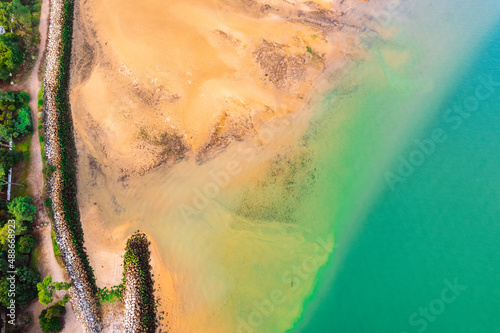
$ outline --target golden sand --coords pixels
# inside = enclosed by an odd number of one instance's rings
[[[307,126],[308,113],[304,105],[314,87],[321,83],[320,74],[339,67],[343,59],[359,54],[355,26],[343,24],[343,12],[333,7],[330,1],[232,1],[200,0],[164,1],[160,0],[106,1],[88,0],[77,4],[71,98],[79,157],[79,200],[87,248],[100,287],[118,284],[121,278],[121,256],[127,237],[138,228],[152,239],[152,261],[164,318],[162,326],[177,332],[245,332],[252,328],[257,332],[285,331],[301,313],[303,302],[311,291],[317,271],[325,262],[333,246],[333,238],[321,221],[311,226],[294,220],[292,212],[303,190],[308,188],[308,152],[297,148],[297,142]],[[287,184],[294,176],[297,181],[293,190]],[[291,160],[302,161],[299,169]]]

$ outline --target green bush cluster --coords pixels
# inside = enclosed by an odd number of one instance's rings
[[[38,283],[37,286],[39,302],[46,305],[52,303],[53,299],[53,294],[54,290],[60,291],[61,290],[68,290],[71,286],[68,282],[53,282],[51,276],[47,275],[42,282]]]
[[[23,307],[37,297],[37,284],[40,280],[39,274],[31,268],[30,263],[31,252],[36,243],[35,238],[30,234],[36,214],[36,207],[32,197],[14,197],[10,203],[0,199],[0,213],[3,219],[0,223],[0,306],[10,306],[9,288],[8,271],[17,271],[15,290],[16,307]],[[32,132],[31,113],[29,107],[29,95],[24,92],[5,92],[0,90],[0,188],[8,184],[7,172],[23,159],[23,153],[15,149],[9,150],[9,142],[12,136],[15,140]],[[14,243],[10,242],[9,233],[14,230]],[[0,7],[0,22],[2,13],[3,3]],[[14,219],[15,223],[7,222]],[[21,185],[14,183],[10,183],[14,185]]]
[[[8,279],[11,275],[8,271],[17,271],[15,290],[15,299],[17,308],[26,306],[29,302],[37,297],[37,290],[36,286],[40,279],[40,275],[30,267],[30,259],[31,251],[36,242],[30,233],[32,229],[31,224],[31,220],[16,220],[14,227],[15,241],[15,251],[13,255],[9,253],[10,246],[9,237],[9,231],[12,227],[12,223],[5,221],[0,221],[0,305],[6,307],[10,305],[11,298],[9,295],[10,284]],[[13,212],[9,210],[9,215]]]
[[[124,258],[124,270],[123,283],[125,283],[125,278],[129,269],[134,265],[137,270],[139,275],[140,295],[140,324],[142,329],[141,332],[155,332],[158,326],[157,319],[157,307],[154,296],[154,282],[152,272],[152,268],[150,264],[150,254],[149,247],[150,243],[144,233],[137,232],[127,240]]]
[[[54,285],[55,289],[59,291],[62,290],[68,290],[71,286],[71,284],[66,282],[56,282]]]
[[[39,20],[40,6],[35,0],[14,0],[10,1],[0,1],[0,25],[8,32],[0,37],[0,80],[8,81],[10,78],[10,74],[15,74],[26,57],[26,53],[35,53],[39,38],[37,28]]]
[[[124,291],[123,283],[119,285],[110,287],[110,288],[106,287],[98,289],[99,302],[102,303],[110,303],[121,300],[122,299],[123,289]]]
[[[24,92],[5,92],[0,89],[0,140],[6,144],[10,139],[11,135],[15,138],[21,138],[33,132],[33,126],[29,104],[30,99],[28,94]]]
[[[20,237],[17,245],[18,245],[17,249],[19,253],[27,254],[31,252],[32,248],[36,245],[36,241],[34,237],[30,234],[28,234]]]
[[[28,196],[24,197],[17,197],[12,200],[8,205],[8,210],[11,215],[18,221],[27,221],[31,222],[35,219],[36,215],[36,208],[35,203],[33,198]]]
[[[0,37],[0,80],[7,81],[10,79],[11,75],[17,72],[24,59],[24,52],[21,46],[21,39],[18,35],[11,33],[6,33]]]
[[[65,307],[60,304],[55,304],[42,311],[39,317],[40,325],[44,333],[56,333],[62,331],[62,322],[61,317],[66,311]]]
[[[10,139],[17,141],[27,135],[32,133],[33,129],[31,118],[31,112],[28,104],[30,99],[28,94],[24,92],[5,92],[0,89],[0,187],[9,184],[7,177],[8,171],[24,158],[23,152],[14,148],[10,151]],[[19,184],[11,183],[12,185],[25,186],[24,184]]]
[[[53,302],[53,297],[54,285],[52,282],[52,277],[49,275],[44,278],[42,282],[38,283],[37,282],[38,298],[40,303],[47,305]]]
[[[65,294],[61,300],[59,301],[58,302],[59,305],[64,306],[67,304],[70,298],[70,295],[69,294]]]

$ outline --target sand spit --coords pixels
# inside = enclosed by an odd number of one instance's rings
[[[55,171],[49,179],[48,183],[49,193],[52,200],[52,207],[54,214],[54,227],[57,242],[60,248],[65,266],[74,287],[70,290],[72,302],[77,318],[83,326],[85,332],[101,332],[101,327],[95,294],[82,263],[76,247],[72,240],[72,234],[65,219],[64,209],[62,203],[62,192],[63,184],[61,166],[61,149],[59,134],[59,110],[56,98],[61,75],[62,41],[62,36],[64,20],[64,10],[65,0],[53,0],[51,4],[49,30],[46,61],[47,65],[44,78],[45,96],[45,103],[44,107],[45,117],[44,123],[46,136],[46,152],[48,165],[57,166]]]

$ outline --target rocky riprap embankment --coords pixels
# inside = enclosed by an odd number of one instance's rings
[[[63,187],[61,163],[62,159],[62,149],[59,136],[59,111],[57,101],[58,85],[67,83],[61,83],[61,64],[63,45],[62,35],[64,21],[64,7],[65,1],[61,0],[51,0],[50,20],[46,60],[46,69],[44,77],[45,101],[44,107],[45,115],[44,124],[46,136],[45,150],[48,164],[57,167],[49,178],[48,183],[49,192],[52,202],[52,207],[54,215],[53,227],[56,234],[56,239],[61,251],[62,258],[74,288],[71,299],[77,318],[81,323],[85,332],[101,332],[100,317],[95,289],[88,277],[87,270],[83,263],[73,239],[71,231],[66,220],[63,205]]]
[[[125,317],[124,328],[126,333],[154,333],[157,327],[156,314],[156,305],[154,297],[154,283],[152,276],[150,262],[149,242],[145,234],[141,233],[135,233],[127,242],[124,259],[124,275],[125,283],[123,295],[123,301],[125,305]]]
[[[140,316],[138,315],[140,312],[140,297],[139,293],[140,285],[138,277],[138,268],[136,264],[134,267],[129,267],[129,269],[125,275],[125,281],[126,281],[123,300],[125,305],[125,318],[124,327],[126,332],[140,332]]]

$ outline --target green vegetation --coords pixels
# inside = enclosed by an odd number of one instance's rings
[[[59,300],[57,304],[62,305],[60,306],[65,306],[69,300],[70,299],[70,295],[69,294],[65,294],[61,300],[60,301]]]
[[[32,249],[30,261],[30,265],[29,266],[34,269],[36,269],[37,265],[40,255],[40,248],[35,246]]]
[[[43,109],[44,99],[44,85],[43,81],[42,81],[39,93],[38,94],[38,111],[41,111]],[[39,128],[43,127],[41,126],[43,125],[39,125]]]
[[[71,286],[72,285],[66,282],[56,282],[54,285],[55,289],[59,291],[62,290],[68,290]]]
[[[37,282],[37,286],[39,302],[46,305],[50,304],[53,300],[53,296],[54,286],[52,282],[52,277],[49,275],[44,278],[42,282],[38,283]]]
[[[16,93],[14,92],[5,92],[0,90],[0,186],[9,184],[7,180],[8,171],[18,163],[23,160],[27,163],[29,159],[29,148],[30,138],[33,128],[29,106],[29,95],[23,92]],[[27,177],[28,170],[24,169],[18,183],[10,183],[18,187],[15,195],[26,195],[25,190],[20,190],[25,187],[24,182]],[[11,151],[9,147],[12,138],[16,147]]]
[[[25,135],[33,133],[33,125],[31,117],[31,112],[29,107],[24,107],[19,110],[17,120],[14,126],[15,132],[18,135]]]
[[[65,313],[65,309],[64,307],[71,297],[66,293],[63,298],[55,304],[44,310],[42,312],[39,317],[41,327],[43,332],[57,332],[61,331],[61,315]],[[40,303],[47,305],[53,302],[53,294],[54,290],[66,290],[70,288],[70,284],[65,282],[53,282],[52,277],[48,275],[39,283],[36,286],[38,290],[38,295]]]
[[[53,282],[52,277],[49,275],[43,279],[43,281],[37,284],[38,295],[39,301],[43,304],[47,305],[53,302],[53,294],[54,290],[60,291],[61,290],[67,290],[72,286],[66,282]]]
[[[56,166],[52,165],[46,165],[42,171],[44,176],[46,179],[50,177],[56,170],[57,169]]]
[[[4,35],[0,36],[0,80],[7,81],[11,75],[19,70],[20,65],[24,59],[23,52],[20,46],[20,38],[16,35],[11,33],[7,33]]]
[[[37,242],[31,234],[32,224],[36,215],[36,207],[31,197],[24,195],[15,197],[9,202],[0,199],[0,304],[5,307],[11,304],[12,293],[9,296],[10,282],[13,274],[6,272],[17,271],[15,287],[15,306],[21,308],[37,297],[37,284],[40,280],[40,276],[33,268],[33,263],[35,256],[32,251]],[[0,187],[5,187],[8,183],[7,176],[10,169],[29,157],[29,136],[33,131],[29,106],[29,95],[23,92],[8,92],[0,91]],[[14,174],[14,178],[18,178],[18,182],[23,181],[27,176],[28,171],[25,167],[20,174]],[[10,185],[17,185],[17,189],[22,189],[22,191],[11,191],[19,196],[19,192],[26,192],[25,185],[12,181]],[[0,23],[5,9],[5,3],[0,4]],[[11,5],[19,10],[19,1],[12,1]],[[12,139],[13,149],[8,148]],[[23,325],[22,319],[19,326]]]
[[[35,210],[30,206],[18,205],[19,202],[26,202],[30,203],[29,196],[15,202],[13,201],[7,205],[3,204],[5,208],[9,207],[6,217],[10,222],[4,221],[0,222],[0,304],[6,307],[11,304],[12,295],[9,295],[10,283],[13,275],[8,271],[17,270],[15,289],[15,295],[16,307],[25,307],[29,301],[37,297],[37,284],[40,280],[39,274],[30,267],[30,252],[36,242],[32,235],[29,234],[32,229],[31,223]],[[16,220],[12,219],[15,213],[17,216]]]
[[[306,45],[306,49],[308,53],[312,55],[312,58],[316,60],[321,59],[322,59],[320,55],[319,55],[315,52],[313,51],[311,47],[307,46]]]
[[[26,254],[30,253],[32,249],[36,244],[36,240],[35,239],[31,234],[26,234],[28,235],[24,235],[19,238],[17,251],[21,253]]]
[[[19,162],[21,161],[23,157],[22,153],[16,150],[11,150],[0,148],[0,167],[3,169],[2,174],[3,172],[2,185],[6,185],[7,183],[6,177],[7,173],[8,170],[13,167]]]
[[[58,121],[59,125],[58,134],[59,143],[61,147],[61,162],[60,164],[62,176],[62,203],[65,219],[72,236],[72,240],[76,248],[76,253],[79,257],[86,272],[87,278],[96,297],[98,292],[92,267],[90,265],[84,246],[84,239],[77,199],[77,183],[76,179],[77,167],[77,156],[73,132],[73,126],[68,91],[70,75],[70,67],[73,27],[73,19],[74,1],[70,0],[64,2],[63,12],[62,37],[59,80],[56,87],[55,96],[56,104],[58,112]]]
[[[0,2],[0,25],[8,32],[0,36],[0,80],[6,81],[10,81],[12,75],[16,73],[25,59],[34,58],[37,48],[39,42],[38,29],[37,29],[39,21],[41,1],[27,0],[13,0],[9,2],[5,1]]]
[[[61,252],[56,240],[56,236],[54,231],[52,229],[51,231],[51,238],[52,240],[54,253],[56,257],[57,258],[61,256]]]
[[[65,307],[60,304],[55,304],[42,311],[39,317],[40,325],[41,328],[44,333],[59,332],[62,330],[62,323],[61,319],[62,315],[66,313]]]
[[[150,243],[144,233],[135,232],[127,241],[124,258],[124,270],[123,283],[125,284],[127,274],[130,272],[138,280],[140,297],[140,324],[142,332],[154,332],[158,326],[156,315],[157,315],[157,306],[154,297],[154,284],[150,262],[150,254],[149,247]]]
[[[17,197],[12,200],[8,205],[8,211],[16,220],[21,221],[27,221],[31,222],[35,219],[36,213],[36,208],[33,198],[27,196],[25,197]]]
[[[0,141],[7,144],[12,135],[15,138],[21,137],[33,133],[33,128],[30,109],[29,106],[29,95],[24,92],[5,92],[0,89]]]
[[[98,288],[99,303],[113,303],[113,302],[121,300],[123,292],[124,287],[123,284],[121,284],[117,286],[113,286],[110,288],[105,287],[103,288]]]
[[[40,279],[39,274],[27,267],[20,267],[19,263],[25,262],[25,258],[20,257],[16,257],[16,263],[18,264],[16,281],[15,294],[16,306],[23,307],[27,305],[27,303],[36,297],[36,284]],[[0,267],[5,267],[5,270],[2,270],[0,280],[0,304],[5,307],[9,306],[10,304],[11,297],[9,297],[9,280],[6,279],[13,274],[7,274],[8,263],[7,259],[2,257],[0,260]]]

